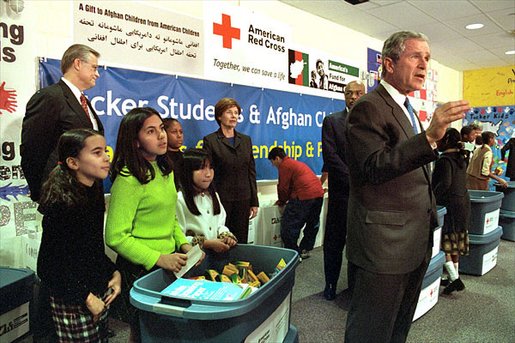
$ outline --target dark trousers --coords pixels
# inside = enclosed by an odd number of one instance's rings
[[[314,198],[316,199],[302,200],[295,199],[293,200],[289,200],[285,207],[281,222],[281,235],[285,248],[293,249],[299,252],[306,250],[308,251],[313,249],[316,238],[319,228],[320,214],[323,202],[323,198]],[[304,235],[299,247],[297,244],[301,229],[305,225],[303,233]]]
[[[411,272],[405,274],[393,275],[373,273],[355,265],[355,286],[353,291],[351,303],[347,318],[345,337],[345,342],[350,343],[358,342],[362,343],[371,342],[394,343],[405,342],[410,328],[415,310],[417,305],[422,283],[430,260],[430,250],[425,259],[418,268]]]
[[[222,202],[227,215],[226,220],[226,225],[229,229],[236,237],[239,243],[248,243],[248,234],[250,211],[250,199],[234,201],[224,201],[222,198]]]
[[[127,260],[120,255],[118,255],[116,261],[116,266],[122,277],[122,286],[121,293],[113,303],[112,312],[112,317],[129,324],[131,329],[133,332],[136,342],[141,342],[141,333],[139,319],[139,310],[130,303],[130,289],[132,288],[135,281],[153,271],[157,270],[160,267],[154,266],[151,270],[147,271],[142,265],[137,265]]]
[[[341,194],[330,191],[329,195],[324,238],[323,246],[324,260],[324,268],[326,285],[332,285],[336,286],[339,278],[343,257],[343,250],[346,242],[347,222],[348,195]],[[350,275],[351,268],[347,268],[347,272],[349,288],[351,288],[352,275]]]
[[[30,305],[31,317],[31,328],[33,335],[34,342],[48,342],[50,343],[57,342],[57,337],[55,327],[53,322],[50,304],[50,296],[49,289],[43,281],[39,280],[35,283],[34,288],[33,300]]]

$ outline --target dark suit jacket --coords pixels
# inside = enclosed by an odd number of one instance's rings
[[[252,143],[250,137],[239,132],[235,131],[235,142],[234,147],[220,129],[203,138],[203,147],[211,156],[215,173],[214,180],[217,192],[218,192],[222,201],[234,201],[250,199],[250,206],[259,206],[257,191],[255,163],[252,152]]]
[[[510,138],[508,142],[502,147],[501,152],[501,158],[504,159],[505,157],[506,152],[509,152],[509,156],[505,176],[512,179],[515,178],[515,138]]]
[[[346,108],[344,111],[336,112],[325,117],[323,121],[322,132],[322,146],[324,166],[323,170],[328,172],[329,195],[344,196],[348,196],[349,192],[349,172],[345,157],[345,144],[344,139],[345,121],[348,113]]]
[[[351,262],[374,273],[399,274],[409,273],[421,265],[432,243],[432,231],[436,224],[436,208],[430,182],[430,174],[426,164],[438,158],[423,133],[415,135],[408,119],[400,107],[394,101],[382,85],[360,98],[349,114],[344,138],[348,142],[346,155],[350,173],[350,193],[348,217],[347,256]]]
[[[91,121],[89,120],[80,104],[66,84],[61,79],[58,83],[44,88],[36,92],[27,103],[25,116],[23,120],[21,139],[21,165],[31,193],[31,198],[36,202],[39,198],[42,184],[56,165],[58,159],[57,150],[57,145],[60,135],[69,129],[84,128],[93,128]],[[98,124],[99,130],[103,135],[103,126],[88,100],[88,105]]]

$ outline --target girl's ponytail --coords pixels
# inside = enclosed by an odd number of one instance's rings
[[[40,206],[39,210],[43,213],[54,207],[58,207],[63,206],[67,207],[78,206],[86,196],[86,191],[85,186],[78,181],[73,170],[68,167],[67,160],[70,157],[77,157],[85,145],[85,141],[89,136],[99,135],[99,133],[90,129],[75,129],[63,133],[60,138],[58,144],[58,160],[57,164],[49,175],[48,179],[43,183],[41,196],[39,202]]]

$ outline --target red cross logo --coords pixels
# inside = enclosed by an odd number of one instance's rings
[[[232,49],[232,39],[240,39],[240,29],[231,26],[231,16],[224,14],[222,14],[222,24],[213,23],[213,33],[217,35],[221,35],[223,38],[223,47],[225,48]]]

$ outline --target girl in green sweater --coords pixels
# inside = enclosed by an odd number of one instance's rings
[[[129,304],[129,292],[134,281],[158,267],[177,273],[186,263],[186,254],[191,248],[176,218],[176,210],[177,195],[170,161],[167,157],[167,137],[162,120],[158,113],[153,108],[134,108],[121,120],[111,172],[113,182],[107,218],[105,237],[106,242],[118,255],[116,263],[122,275],[123,282],[119,318],[129,323],[131,327],[130,341],[138,342],[140,338],[137,310]]]

